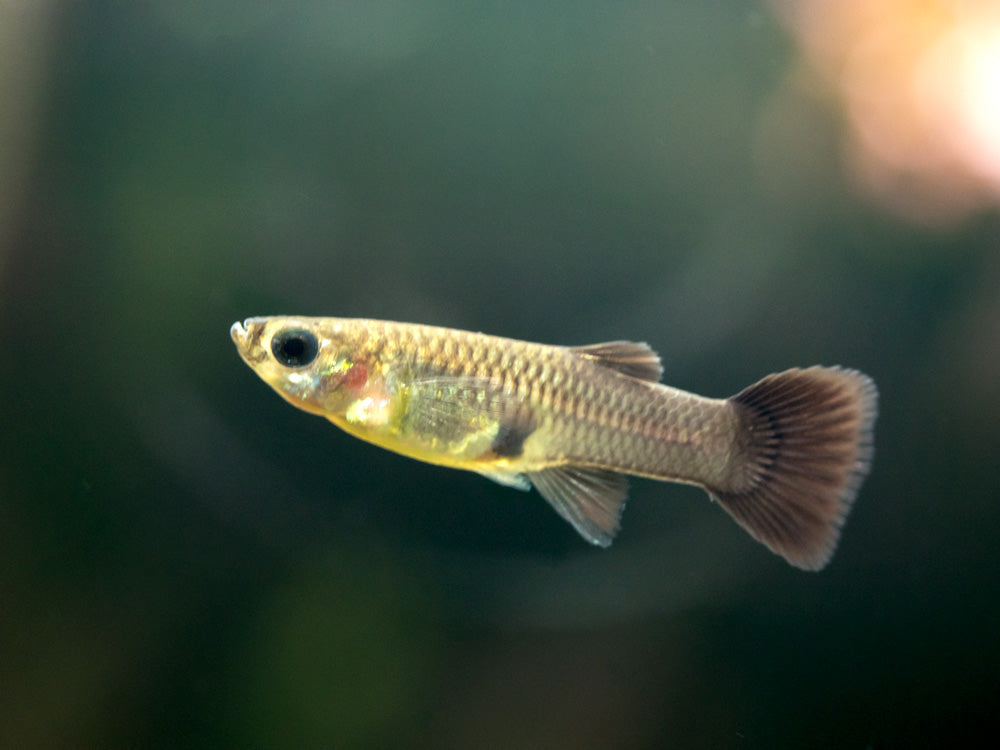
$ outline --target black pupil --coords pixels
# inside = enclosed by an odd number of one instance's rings
[[[273,355],[278,362],[289,367],[301,367],[307,365],[314,360],[318,352],[317,340],[313,334],[303,329],[289,329],[280,332],[273,337],[271,346]]]

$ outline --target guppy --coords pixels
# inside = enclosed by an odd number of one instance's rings
[[[871,465],[878,392],[872,379],[856,370],[817,366],[771,374],[728,399],[707,398],[658,383],[663,370],[658,356],[647,344],[620,341],[573,347],[544,345],[453,329],[378,320],[279,316],[251,318],[231,325],[231,336],[244,362],[293,406],[324,417],[354,436],[412,458],[449,467],[474,471],[502,484],[528,491],[532,485],[587,541],[608,547],[616,533],[627,493],[626,474],[701,486],[753,537],[797,567],[817,571],[828,563],[858,490]]]

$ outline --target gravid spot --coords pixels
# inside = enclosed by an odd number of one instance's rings
[[[491,445],[491,450],[497,457],[510,458],[519,456],[523,451],[523,443],[534,430],[534,426],[510,425],[501,423],[497,433]]]

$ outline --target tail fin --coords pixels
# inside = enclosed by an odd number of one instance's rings
[[[724,490],[711,489],[712,495],[735,520],[756,539],[797,567],[816,571],[826,566],[836,547],[842,527],[859,488],[869,470],[873,455],[873,431],[877,410],[877,389],[872,379],[857,371],[838,368],[813,367],[806,369],[792,369],[766,377],[729,399],[744,425],[742,462],[735,468],[730,486]]]

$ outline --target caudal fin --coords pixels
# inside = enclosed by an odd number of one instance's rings
[[[871,378],[857,371],[839,368],[813,367],[789,370],[766,377],[728,400],[737,410],[744,428],[742,436],[742,460],[734,469],[731,481],[726,489],[710,488],[712,495],[735,520],[756,539],[797,567],[816,571],[826,566],[836,547],[842,527],[859,488],[869,470],[873,455],[873,431],[877,410],[877,389]]]

